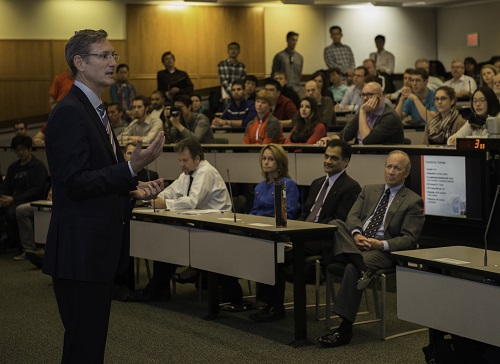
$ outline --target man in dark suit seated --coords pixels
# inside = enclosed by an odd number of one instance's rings
[[[325,224],[335,219],[345,220],[361,189],[360,185],[348,175],[345,169],[349,163],[351,155],[351,146],[345,141],[336,139],[329,142],[325,151],[323,165],[326,175],[313,181],[310,188],[304,211],[298,220],[321,223]],[[275,286],[259,285],[257,299],[267,303],[267,307],[258,312],[249,316],[250,319],[260,322],[265,322],[280,319],[285,317],[283,305],[285,286],[284,273]],[[331,241],[321,241],[317,242],[305,242],[305,256],[322,255],[326,258],[330,256],[333,246]]]
[[[402,151],[396,150],[388,155],[385,165],[385,185],[368,185],[364,187],[349,214],[345,223],[341,220],[333,220],[338,227],[334,239],[333,256],[335,260],[347,263],[340,289],[336,298],[333,311],[343,319],[339,327],[335,332],[321,336],[318,340],[321,345],[327,347],[335,347],[348,344],[352,338],[352,329],[362,296],[363,289],[369,284],[376,270],[394,266],[395,262],[390,255],[391,251],[414,249],[424,223],[424,216],[423,201],[421,197],[404,186],[404,180],[409,175],[411,166],[409,156]]]

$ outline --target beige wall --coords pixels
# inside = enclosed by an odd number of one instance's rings
[[[500,56],[500,29],[498,25],[498,16],[500,13],[500,3],[495,4],[485,4],[477,6],[471,6],[456,8],[447,8],[439,10],[437,20],[439,32],[438,33],[438,42],[439,46],[438,53],[439,58],[443,63],[448,70],[453,59],[462,59],[468,56],[472,56],[479,62],[487,61],[493,56]],[[466,35],[469,33],[479,33],[479,47],[467,47],[466,42]]]
[[[0,24],[0,39],[63,39],[67,40],[74,31],[80,29],[106,29],[111,39],[126,39],[125,7],[123,3],[108,1],[85,1],[7,0],[1,0],[0,5],[0,15],[2,20]]]

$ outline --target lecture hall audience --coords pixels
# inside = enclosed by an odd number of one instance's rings
[[[293,117],[292,122],[293,128],[288,138],[286,139],[285,144],[314,144],[321,138],[326,136],[327,132],[326,124],[322,121],[316,99],[309,97],[305,97],[301,100],[298,113]]]
[[[282,129],[280,122],[277,118],[272,115],[272,108],[274,104],[275,97],[268,90],[264,89],[259,91],[256,95],[255,109],[257,114],[256,118],[247,125],[243,142],[245,144],[267,144],[271,143],[282,144],[284,140]]]
[[[493,90],[487,86],[480,86],[473,94],[471,100],[471,108],[472,112],[463,126],[455,133],[448,138],[447,144],[455,146],[457,138],[465,138],[469,136],[488,137],[489,135],[486,123],[487,116],[497,116],[500,111],[500,104],[498,99]]]
[[[441,86],[436,90],[434,98],[437,111],[434,117],[426,123],[424,133],[423,144],[446,144],[449,137],[454,134],[465,124],[465,120],[461,116],[456,108],[457,99],[455,90],[449,86]]]

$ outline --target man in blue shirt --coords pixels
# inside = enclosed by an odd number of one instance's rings
[[[400,116],[403,119],[408,116],[413,120],[417,121],[421,124],[425,124],[428,120],[432,119],[437,111],[434,101],[434,91],[430,90],[427,86],[429,75],[424,69],[421,68],[411,71],[411,79],[410,77],[411,89],[408,86],[403,88],[400,99],[396,107],[396,111]]]
[[[240,127],[245,126],[256,117],[256,111],[253,101],[245,99],[244,87],[242,81],[234,81],[231,87],[232,100],[227,108],[223,113],[220,118],[216,117],[212,122],[212,126]]]

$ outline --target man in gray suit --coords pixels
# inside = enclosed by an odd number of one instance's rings
[[[333,256],[335,260],[347,263],[339,292],[335,302],[333,311],[343,319],[338,329],[334,332],[321,336],[318,340],[322,346],[335,347],[348,344],[352,338],[352,328],[362,296],[362,291],[370,282],[376,270],[393,266],[396,262],[390,258],[390,251],[414,249],[424,223],[423,201],[421,197],[404,186],[404,180],[409,175],[411,166],[409,156],[402,151],[394,150],[388,155],[385,165],[385,185],[368,185],[364,187],[350,211],[345,223],[340,220],[333,220],[334,224],[338,225],[338,230],[335,235]]]

